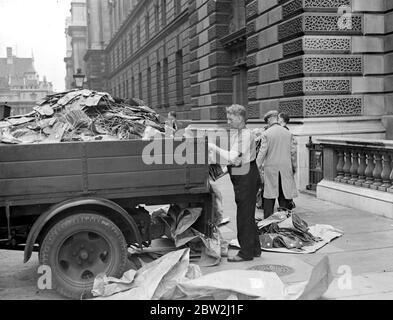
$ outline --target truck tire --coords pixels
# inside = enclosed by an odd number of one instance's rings
[[[100,215],[93,213],[83,213],[70,216],[56,223],[47,233],[42,243],[40,250],[40,264],[51,267],[52,281],[52,288],[62,295],[72,299],[82,299],[92,297],[91,291],[93,287],[94,280],[97,275],[103,273],[109,276],[120,278],[125,271],[127,260],[127,245],[124,236],[118,227],[110,220]]]

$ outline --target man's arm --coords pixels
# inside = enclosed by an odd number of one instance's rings
[[[211,155],[210,159],[211,163],[216,163],[224,165],[227,165],[232,164],[238,162],[240,157],[241,157],[241,153],[233,150],[229,151],[222,149],[215,145],[216,144],[209,143],[209,152],[215,155]]]
[[[262,134],[260,138],[260,148],[259,152],[257,156],[256,162],[260,172],[263,172],[263,164],[265,160],[267,153],[268,149],[268,145],[267,138],[265,134]]]

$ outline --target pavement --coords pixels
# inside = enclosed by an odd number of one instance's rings
[[[313,267],[325,256],[329,257],[331,267],[335,279],[321,299],[336,300],[393,299],[393,220],[350,208],[319,200],[308,194],[300,194],[299,198],[295,199],[297,208],[293,210],[310,225],[319,224],[329,224],[343,231],[344,235],[324,247],[314,254],[301,255],[263,252],[261,257],[248,262],[230,263],[224,258],[219,266],[201,268],[204,274],[215,272],[220,270],[237,269],[243,270],[262,265],[282,265],[292,268],[294,272],[280,277],[284,283],[291,284],[308,280]],[[38,264],[38,258],[36,253],[28,264],[23,264],[23,252],[0,251],[0,299],[25,299],[30,300],[65,299],[52,291],[39,291],[36,286],[39,276],[37,272]],[[236,239],[236,208],[232,186],[228,176],[220,179],[219,186],[224,196],[224,208],[225,216],[231,218],[231,222],[220,229],[226,240]],[[262,217],[263,211],[257,210],[257,216]],[[234,255],[237,251],[230,250],[229,254]]]

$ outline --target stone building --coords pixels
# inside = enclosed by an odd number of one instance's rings
[[[192,119],[196,128],[215,128],[225,126],[225,107],[232,103],[247,104],[251,127],[261,127],[263,115],[271,109],[288,112],[292,116],[291,129],[298,139],[299,161],[298,182],[300,189],[305,189],[309,183],[310,156],[306,146],[309,141],[328,135],[385,139],[393,139],[393,37],[393,1],[389,0],[145,0],[100,0],[87,2],[89,50],[85,56],[88,80],[95,89],[108,91],[119,97],[139,97],[162,114],[175,109],[181,119]]]
[[[0,58],[0,104],[5,103],[11,107],[12,115],[24,114],[30,112],[35,105],[37,101],[43,98],[47,95],[53,93],[53,87],[51,83],[47,81],[45,77],[41,81],[34,67],[34,58],[21,58],[14,55],[11,47],[7,47],[7,54],[5,58]]]
[[[84,59],[87,49],[87,13],[86,0],[71,0],[71,17],[67,18],[66,23],[66,30],[67,52],[64,61],[66,64],[66,90],[70,89],[74,87],[73,75],[77,73],[78,69],[81,69],[82,73],[86,74],[86,67]]]

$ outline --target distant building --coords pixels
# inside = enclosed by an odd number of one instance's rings
[[[73,75],[76,74],[78,69],[81,69],[82,73],[86,75],[86,67],[84,59],[87,49],[87,19],[86,0],[72,0],[71,5],[71,17],[67,18],[66,23],[66,30],[67,52],[64,61],[66,64],[66,77],[65,81],[67,90],[74,88],[74,82]]]
[[[12,115],[22,114],[30,112],[35,105],[37,101],[43,98],[47,95],[53,93],[53,88],[52,83],[48,82],[45,77],[41,82],[34,66],[34,58],[20,58],[13,55],[12,48],[7,48],[7,56],[4,58],[0,58],[0,103],[7,103],[12,109]]]

